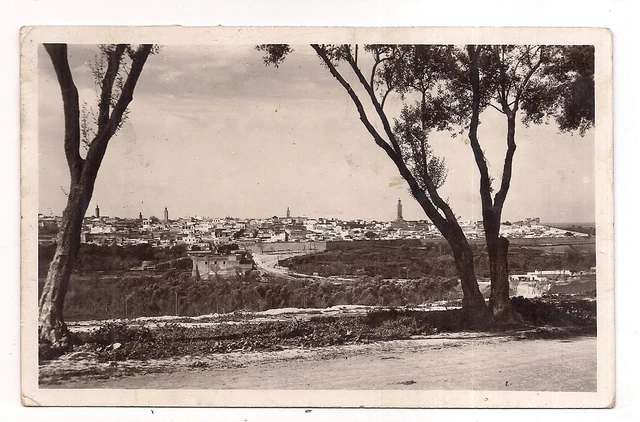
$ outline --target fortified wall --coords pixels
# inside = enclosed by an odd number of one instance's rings
[[[321,241],[316,241],[314,242],[286,242],[264,243],[256,243],[252,245],[247,245],[246,248],[254,253],[261,254],[292,253],[303,253],[322,252],[327,250],[327,242]]]

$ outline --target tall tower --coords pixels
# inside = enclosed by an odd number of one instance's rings
[[[143,219],[142,213],[140,211],[139,216],[139,220],[142,221]]]
[[[397,221],[403,221],[403,215],[402,208],[402,204],[400,199],[398,199],[397,208]]]
[[[288,206],[286,212],[286,217],[289,218],[290,218],[290,210]]]
[[[95,212],[95,216],[96,218],[100,218],[100,210],[98,205],[96,205]]]
[[[168,222],[169,218],[167,207],[165,207],[164,212],[164,222]]]

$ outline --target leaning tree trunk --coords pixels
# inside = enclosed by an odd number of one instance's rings
[[[75,261],[80,247],[82,222],[87,208],[86,191],[77,183],[71,187],[66,207],[63,213],[61,227],[57,239],[57,247],[52,261],[50,265],[45,284],[39,300],[39,342],[48,345],[51,350],[62,352],[70,347],[70,340],[69,333],[63,318],[63,307],[68,285]]]
[[[390,143],[385,141],[371,122],[360,99],[351,86],[337,70],[335,65],[320,45],[312,43],[313,48],[329,70],[333,77],[337,79],[351,98],[358,111],[361,121],[372,136],[376,144],[385,151],[388,156],[395,164],[401,175],[408,182],[411,193],[421,206],[428,217],[443,235],[452,249],[463,291],[463,310],[473,323],[486,319],[487,311],[484,299],[479,290],[474,270],[473,253],[461,229],[453,212],[446,201],[441,198],[434,183],[429,177],[425,177],[426,188],[418,184],[414,176],[407,166],[399,144],[383,109],[383,105],[377,100],[373,84],[368,82],[353,59],[349,54],[346,59],[367,93],[376,112],[379,117]]]
[[[474,260],[473,253],[469,244],[461,230],[459,235],[448,233],[444,236],[451,247],[463,292],[463,310],[466,316],[474,323],[482,323],[487,319],[488,313],[484,298],[479,289],[475,272]]]
[[[153,46],[148,44],[141,45],[135,52],[122,43],[104,52],[107,65],[102,75],[98,73],[96,81],[100,91],[97,120],[97,132],[90,142],[85,159],[81,158],[79,150],[81,138],[79,98],[68,61],[66,44],[46,44],[45,48],[51,59],[60,86],[63,104],[65,132],[64,141],[64,150],[70,172],[71,185],[66,208],[63,213],[62,224],[57,240],[57,246],[39,302],[39,343],[54,351],[65,351],[70,345],[69,333],[64,322],[63,311],[64,300],[75,260],[79,251],[82,222],[93,193],[96,177],[110,140],[115,134],[123,121],[127,107],[133,99],[133,92],[148,56],[152,53]],[[123,84],[116,83],[124,55],[127,51],[131,61],[130,69],[122,71],[127,76]],[[119,88],[114,91],[114,85]]]

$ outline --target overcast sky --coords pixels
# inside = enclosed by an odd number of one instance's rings
[[[99,203],[102,215],[135,217],[139,214],[161,216],[165,206],[173,219],[182,216],[282,217],[289,206],[293,216],[394,220],[397,199],[403,199],[405,219],[425,219],[425,214],[412,197],[392,162],[370,137],[345,91],[322,65],[309,46],[294,46],[295,51],[278,69],[264,66],[261,53],[251,46],[163,46],[160,54],[150,57],[140,77],[128,121],[111,141],[97,179],[94,195],[87,216]],[[517,150],[511,187],[502,220],[516,220],[536,216],[547,222],[591,222],[595,219],[593,130],[583,136],[557,133],[554,124],[526,128],[519,123],[516,133]],[[63,148],[63,118],[60,91],[47,53],[39,47],[39,213],[60,215],[65,205],[69,179]],[[432,133],[433,152],[446,158],[450,174],[440,192],[463,219],[481,219],[477,169],[465,135],[452,139],[448,133]],[[493,110],[481,115],[480,140],[487,155],[492,176],[499,181],[506,145],[504,116]],[[95,104],[94,85],[88,64],[97,52],[92,46],[74,46],[69,48],[71,68],[82,99]],[[395,114],[398,104],[392,102],[388,113]]]

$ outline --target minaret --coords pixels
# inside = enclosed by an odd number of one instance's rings
[[[290,210],[288,206],[286,212],[286,217],[289,218],[290,218]]]
[[[397,221],[399,222],[403,221],[402,204],[400,199],[398,199],[397,208]]]
[[[96,218],[100,218],[100,210],[98,205],[96,205],[95,212],[95,216]]]
[[[142,213],[140,211],[139,216],[139,220],[142,221],[143,219]]]
[[[164,222],[168,222],[169,218],[167,207],[165,207],[164,212]]]

